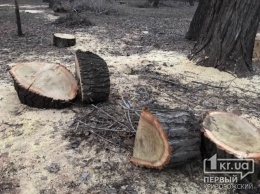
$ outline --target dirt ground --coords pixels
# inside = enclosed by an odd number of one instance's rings
[[[91,12],[83,13],[96,25],[87,27],[83,26],[68,28],[62,25],[52,24],[60,15],[54,13],[40,0],[20,0],[20,7],[24,36],[19,38],[16,34],[14,8],[10,1],[0,0],[0,124],[0,193],[26,194],[113,193],[166,193],[233,193],[233,191],[227,191],[205,188],[203,181],[203,172],[201,160],[176,169],[155,170],[143,169],[133,165],[129,162],[132,152],[135,131],[142,106],[162,108],[171,108],[180,107],[194,112],[199,120],[209,110],[220,110],[241,112],[242,116],[260,128],[260,98],[260,75],[256,73],[248,78],[236,78],[231,74],[219,71],[213,68],[208,68],[197,66],[187,59],[187,55],[195,42],[185,41],[184,36],[197,6],[191,7],[184,3],[175,3],[170,6],[161,5],[158,9],[133,7],[126,4],[118,4],[120,12],[107,15],[97,15]],[[105,59],[109,67],[111,82],[111,94],[108,102],[84,106],[77,102],[70,107],[62,110],[42,110],[26,106],[20,103],[8,71],[14,63],[29,61],[45,61],[59,63],[65,65],[74,73],[74,52],[78,49],[93,51]],[[70,33],[77,37],[77,44],[69,48],[57,48],[52,45],[52,34],[57,32]],[[259,61],[253,61],[256,68],[260,66]]]

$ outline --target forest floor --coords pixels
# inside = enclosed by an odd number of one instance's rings
[[[125,4],[118,4],[119,12],[106,15],[97,15],[92,12],[83,13],[96,25],[90,26],[76,26],[72,28],[52,23],[58,18],[60,14],[54,14],[42,0],[20,0],[21,17],[24,36],[20,37],[16,36],[16,26],[13,6],[9,0],[0,0],[0,139],[0,193],[26,194],[107,193],[214,193],[233,192],[214,189],[206,189],[203,180],[203,170],[201,161],[196,161],[176,169],[155,170],[145,169],[135,166],[129,162],[132,153],[135,131],[138,119],[135,113],[139,114],[142,106],[162,108],[166,107],[171,108],[180,107],[194,112],[199,120],[209,110],[219,110],[241,112],[242,116],[260,128],[260,75],[256,73],[248,78],[236,78],[231,74],[214,69],[197,66],[186,58],[194,43],[183,39],[196,8],[183,3],[174,3],[171,7],[162,5],[157,9],[133,7]],[[87,50],[96,53],[105,59],[109,67],[111,82],[111,91],[109,101],[93,105],[83,106],[76,102],[69,108],[61,110],[42,110],[26,106],[20,103],[8,71],[14,63],[30,61],[45,61],[63,64],[74,73],[74,52],[78,49]],[[77,38],[77,45],[69,48],[57,48],[52,45],[52,35],[57,32],[74,34]],[[259,61],[254,61],[255,67],[260,67]],[[118,121],[124,124],[119,126]]]

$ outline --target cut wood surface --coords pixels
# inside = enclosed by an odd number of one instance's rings
[[[78,89],[77,86],[77,81],[69,70],[67,70],[63,65],[41,62],[30,62],[26,63],[19,63],[14,66],[10,71],[11,76],[13,77],[15,88],[18,94],[19,98],[22,103],[32,107],[43,108],[62,108],[71,105],[71,101],[72,101],[76,98]]]
[[[181,165],[189,162],[195,159],[200,158],[201,133],[199,129],[199,125],[194,115],[187,111],[178,109],[168,110],[170,109],[162,110],[153,110],[150,112],[147,108],[143,108],[138,125],[134,146],[133,156],[130,161],[140,166],[151,168],[156,168],[160,169],[164,167],[172,167]]]
[[[109,98],[110,88],[110,80],[108,67],[106,63],[102,58],[97,55],[93,53],[88,51],[84,52],[80,50],[78,50],[75,55],[75,62],[76,60],[75,71],[76,77],[78,80],[80,84],[80,94],[82,102],[87,103],[95,103],[105,101]]]
[[[53,43],[55,46],[60,48],[74,46],[76,43],[76,37],[74,35],[68,34],[57,33],[53,34]]]
[[[254,58],[259,59],[260,61],[260,33],[257,33],[255,40],[254,46],[253,57]]]
[[[260,130],[251,124],[246,120],[234,114],[225,112],[210,112],[205,118],[203,122],[203,128],[204,136],[208,138],[208,139],[216,144],[218,148],[230,154],[232,154],[236,157],[241,158],[241,157],[254,159],[259,162],[260,160]],[[206,144],[204,149],[210,149]]]
[[[217,157],[223,159],[232,159],[236,158],[243,159],[253,159],[254,163],[254,167],[253,174],[249,173],[246,178],[249,181],[255,184],[259,184],[257,182],[260,178],[260,130],[251,124],[246,120],[232,113],[214,111],[207,114],[202,124],[203,128],[202,130],[204,134],[202,140],[202,152],[205,158],[210,158],[217,153]]]

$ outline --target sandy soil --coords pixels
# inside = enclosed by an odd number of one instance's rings
[[[197,66],[186,58],[194,42],[185,41],[184,35],[196,7],[189,7],[184,4],[177,4],[173,7],[162,7],[158,9],[138,9],[124,5],[122,14],[116,15],[102,15],[98,16],[87,12],[89,18],[97,25],[89,27],[67,28],[51,24],[59,17],[53,14],[42,1],[21,1],[21,13],[25,36],[17,38],[13,14],[13,6],[2,0],[0,4],[0,32],[0,71],[1,75],[0,90],[0,193],[46,194],[85,193],[220,193],[228,191],[210,190],[204,189],[202,165],[199,160],[177,169],[168,169],[160,171],[139,168],[128,162],[131,156],[134,137],[134,131],[125,114],[128,110],[122,105],[127,101],[131,109],[139,113],[142,106],[180,107],[193,111],[199,120],[206,111],[213,110],[240,111],[244,117],[260,128],[259,110],[260,80],[260,75],[254,75],[249,78],[237,78],[230,74],[215,69]],[[95,106],[82,106],[76,103],[69,108],[61,110],[42,110],[28,107],[20,103],[8,72],[13,64],[18,62],[35,60],[61,63],[74,72],[74,53],[76,49],[88,50],[96,53],[105,59],[109,67],[111,78],[111,93],[109,101]],[[57,32],[72,33],[77,36],[77,45],[67,49],[59,49],[52,46],[52,34]],[[100,132],[97,128],[103,128],[118,130],[120,132]],[[131,111],[132,125],[136,127],[138,119]],[[115,121],[119,121],[126,126],[120,125]],[[110,113],[108,117],[104,112]],[[255,64],[260,65],[256,60]]]

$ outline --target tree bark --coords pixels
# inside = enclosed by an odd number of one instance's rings
[[[80,85],[80,91],[81,101],[84,103],[88,104],[92,103],[96,103],[108,100],[110,91],[110,83],[109,70],[106,62],[99,56],[91,52],[84,52],[80,50],[77,50],[75,56],[75,62],[76,60],[75,71],[76,77]]]
[[[252,58],[254,43],[259,22],[260,10],[260,0],[232,0],[228,1],[222,0],[210,0],[210,8],[205,19],[204,24],[201,30],[201,34],[197,43],[192,50],[191,55],[189,55],[189,59],[195,60],[197,64],[208,67],[215,67],[221,71],[225,71],[233,73],[240,77],[245,77],[251,74],[253,69],[252,66]]]
[[[15,0],[15,10],[16,18],[17,28],[18,36],[23,36],[21,24],[20,14],[19,9],[19,5],[17,1],[18,0]]]
[[[194,0],[189,0],[189,2],[190,6],[194,6]]]
[[[188,31],[186,34],[185,38],[189,40],[197,41],[199,37],[201,30],[207,15],[207,11],[209,10],[210,2],[212,0],[199,0],[199,3],[192,20]]]
[[[153,110],[149,111],[145,108],[143,108],[138,125],[134,146],[133,156],[130,161],[137,165],[150,168],[155,168],[160,169],[166,167],[174,167],[182,165],[187,163],[193,160],[200,158],[201,154],[200,151],[201,137],[201,133],[199,128],[199,124],[194,115],[188,111],[177,109],[169,110],[171,109],[157,110]]]

